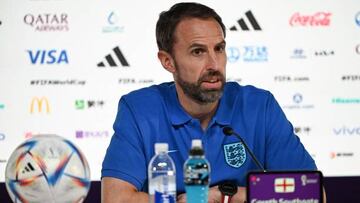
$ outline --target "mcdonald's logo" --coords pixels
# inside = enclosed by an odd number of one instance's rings
[[[50,106],[47,98],[43,97],[39,99],[38,97],[34,97],[31,102],[30,107],[30,113],[34,113],[34,109],[36,106],[38,110],[36,110],[40,113],[44,112],[43,111],[43,108],[45,108],[46,112],[46,113],[50,113]],[[44,106],[45,103],[45,107]]]

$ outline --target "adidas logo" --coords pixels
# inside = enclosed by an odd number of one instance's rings
[[[35,168],[31,165],[32,164],[28,162],[26,166],[24,168],[22,172],[23,173],[30,172],[31,171],[35,171]]]
[[[255,31],[260,31],[262,30],[260,26],[254,16],[250,10],[245,13],[247,19],[250,23],[250,24]],[[240,18],[237,22],[241,29],[241,30],[245,31],[249,31],[250,30],[244,19],[245,18]],[[229,30],[233,31],[237,31],[238,29],[235,25],[229,28],[231,29]]]
[[[98,67],[103,67],[107,66],[105,65],[106,61],[107,63],[110,67],[115,67],[119,66],[117,65],[118,63],[113,59],[116,58],[117,58],[121,65],[124,66],[129,66],[129,64],[124,56],[121,51],[119,47],[118,46],[114,48],[113,47],[113,52],[115,55],[115,57],[114,57],[110,54],[109,54],[105,56],[105,60],[97,64]]]

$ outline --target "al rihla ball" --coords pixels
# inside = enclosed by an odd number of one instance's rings
[[[6,188],[13,202],[20,202],[24,203],[31,202],[57,203],[64,202],[83,202],[89,190],[91,181],[90,176],[90,171],[88,163],[84,155],[73,143],[68,140],[56,135],[37,135],[18,146],[11,155],[6,166],[5,176]]]

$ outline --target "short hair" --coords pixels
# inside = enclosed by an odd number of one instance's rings
[[[160,13],[159,18],[156,25],[156,39],[159,50],[163,50],[171,54],[172,54],[172,50],[174,42],[174,33],[177,26],[179,22],[187,18],[194,18],[207,19],[212,18],[216,20],[220,25],[222,29],[225,38],[226,35],[225,27],[220,16],[211,8],[201,4],[197,3],[177,3],[171,7],[168,11],[164,11]]]

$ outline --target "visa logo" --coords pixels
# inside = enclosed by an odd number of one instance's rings
[[[69,64],[68,57],[66,50],[57,50],[53,49],[51,50],[27,50],[30,60],[32,64],[42,64],[40,65],[47,64]]]
[[[348,127],[344,126],[340,128],[334,128],[333,131],[335,134],[336,135],[360,135],[360,127]]]

